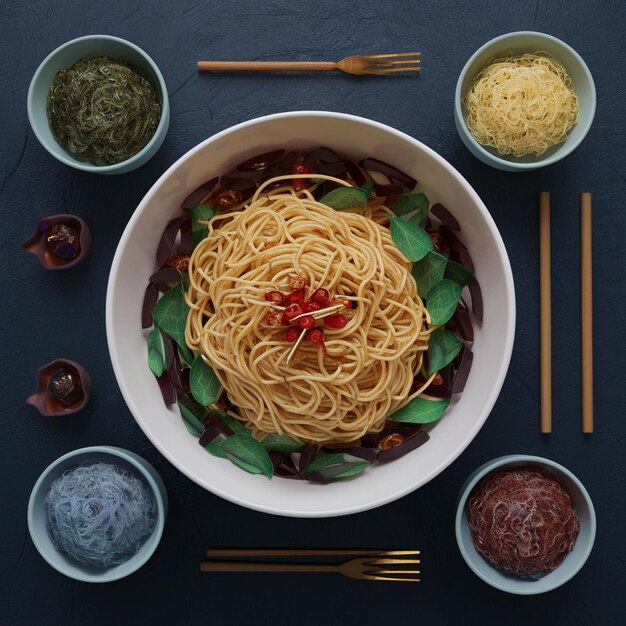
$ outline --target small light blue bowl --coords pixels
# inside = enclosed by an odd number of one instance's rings
[[[130,575],[144,565],[155,551],[160,541],[167,515],[168,501],[164,483],[152,465],[135,453],[120,448],[108,446],[95,446],[75,450],[62,456],[46,468],[37,481],[32,491],[28,506],[28,526],[33,543],[41,555],[51,566],[64,575],[83,582],[102,583],[114,581]],[[98,462],[99,460],[119,465],[128,465],[130,470],[140,474],[154,492],[158,513],[157,522],[153,532],[143,543],[138,553],[122,564],[106,568],[97,568],[84,565],[68,557],[56,549],[51,540],[46,527],[46,515],[44,500],[50,489],[51,483],[67,470],[86,462]]]
[[[457,130],[463,142],[473,155],[485,163],[497,169],[513,172],[529,171],[550,165],[564,158],[577,148],[589,131],[595,114],[596,104],[596,91],[592,76],[586,64],[574,49],[562,41],[548,34],[530,31],[520,31],[502,35],[489,41],[477,50],[466,63],[458,79],[455,94],[454,117]],[[537,159],[533,154],[520,157],[500,155],[492,148],[483,146],[476,141],[466,125],[466,116],[462,101],[476,75],[492,60],[512,54],[516,56],[540,51],[546,52],[563,64],[571,78],[579,103],[579,121],[572,129],[565,140],[549,149]]]
[[[162,74],[152,59],[142,50],[131,42],[116,37],[105,35],[89,35],[72,40],[59,47],[47,56],[36,71],[30,83],[27,100],[28,117],[34,133],[44,148],[53,156],[65,164],[80,170],[101,174],[117,174],[130,172],[144,164],[155,155],[165,139],[168,130],[170,116],[167,89]],[[49,127],[46,108],[48,95],[55,76],[60,69],[71,67],[79,59],[106,56],[126,61],[143,71],[146,76],[156,89],[162,104],[161,118],[153,136],[143,149],[127,160],[111,165],[97,165],[76,158],[60,146],[53,137]]]
[[[541,457],[525,455],[509,455],[494,459],[481,466],[470,475],[460,491],[455,522],[456,539],[462,555],[469,567],[477,576],[490,585],[502,591],[520,595],[534,595],[554,590],[567,582],[577,574],[586,561],[593,547],[596,531],[596,519],[594,507],[588,492],[582,484],[569,470],[555,462]],[[578,516],[580,524],[580,532],[574,547],[557,569],[537,580],[507,574],[495,568],[478,553],[471,540],[465,506],[467,500],[472,490],[482,478],[496,469],[513,468],[528,465],[536,465],[560,479],[570,494],[572,505]]]

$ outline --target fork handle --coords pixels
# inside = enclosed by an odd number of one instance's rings
[[[336,69],[337,65],[335,62],[275,62],[253,61],[197,61],[197,69],[200,71],[287,71],[292,70],[303,71],[327,71]]]
[[[240,562],[215,561],[201,561],[200,566],[200,572],[319,572],[338,572],[338,566],[333,565],[313,564],[264,563]]]

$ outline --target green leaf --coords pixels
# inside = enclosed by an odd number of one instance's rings
[[[449,261],[445,271],[445,277],[452,280],[463,287],[467,285],[473,276],[472,272],[461,264],[451,261]]]
[[[182,341],[178,341],[177,339],[178,351],[180,357],[187,365],[191,366],[195,358],[195,355],[191,349],[187,345],[183,335]]]
[[[369,198],[370,194],[366,189],[351,187],[341,187],[331,191],[322,197],[319,202],[337,210],[345,210],[360,207],[366,204]]]
[[[429,363],[428,370],[428,374],[431,375],[440,370],[453,361],[463,347],[463,342],[453,333],[443,328],[434,331],[430,336],[428,347]]]
[[[194,436],[199,437],[204,432],[205,427],[202,421],[207,412],[202,409],[185,396],[180,396],[177,401],[181,413],[181,417],[188,431]]]
[[[155,324],[164,332],[174,339],[179,346],[186,346],[185,339],[185,328],[189,309],[184,298],[184,292],[180,286],[176,286],[168,291],[160,298],[152,309],[152,313]]]
[[[409,220],[409,221],[422,227],[428,217],[429,209],[429,201],[426,195],[422,193],[412,193],[399,196],[397,200],[390,207],[396,215],[401,216],[416,212]]]
[[[199,220],[208,221],[215,215],[216,205],[212,204],[208,205],[204,204],[199,204],[190,209],[190,215],[192,222],[192,227],[193,243],[194,247],[208,235],[208,228],[206,224],[199,223]]]
[[[363,459],[342,453],[325,454],[318,457],[311,462],[304,470],[304,475],[309,475],[314,473],[318,473],[326,479],[338,479],[351,477],[361,473],[369,466],[369,463]]]
[[[368,192],[368,194],[371,194],[375,186],[375,183],[371,180],[366,180],[360,188]]]
[[[427,255],[413,265],[412,274],[415,280],[420,297],[425,298],[428,291],[443,279],[446,266],[448,261],[445,257],[431,249]]]
[[[191,393],[196,401],[202,405],[207,406],[215,402],[219,394],[221,387],[220,383],[212,368],[204,362],[202,357],[198,354],[193,361],[190,373],[189,383]]]
[[[462,287],[451,280],[444,278],[427,293],[426,298],[426,306],[431,318],[431,325],[436,326],[443,325],[451,318],[455,311],[461,295]]]
[[[172,359],[171,344],[166,345],[163,335],[157,326],[148,334],[147,340],[148,354],[148,364],[150,369],[155,376],[161,376],[165,370],[169,368]]]
[[[432,241],[430,237],[422,228],[397,217],[391,217],[391,236],[395,244],[406,258],[411,261],[419,261],[433,249]]]
[[[226,452],[221,448],[221,444],[229,438],[222,433],[220,433],[210,441],[204,448],[208,452],[217,457],[223,458],[227,458]]]
[[[247,427],[237,420],[227,414],[220,419],[231,428],[235,434],[244,433],[252,436],[252,431]]]
[[[450,400],[428,400],[418,396],[402,408],[391,415],[388,419],[395,422],[416,423],[423,423],[421,424],[435,422],[442,416],[449,404]]]
[[[289,454],[299,452],[304,449],[305,445],[285,435],[275,434],[269,434],[260,442],[267,451],[277,451],[285,454]]]
[[[273,477],[274,471],[273,464],[266,449],[251,435],[239,433],[225,439],[220,445],[220,448],[226,455],[229,460],[239,467],[252,474],[263,474],[269,478]]]

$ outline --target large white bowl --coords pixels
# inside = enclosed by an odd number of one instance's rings
[[[264,512],[297,517],[325,517],[354,513],[380,506],[403,496],[428,482],[454,461],[478,433],[497,399],[510,361],[515,327],[515,300],[512,274],[506,251],[493,219],[473,189],[449,163],[419,141],[380,123],[353,116],[327,112],[289,112],[250,120],[212,136],[184,155],[161,176],[137,208],[123,234],[113,262],[109,280],[106,307],[106,325],[110,355],[120,389],[134,417],[155,446],[172,464],[202,487],[235,503]],[[433,202],[443,202],[462,224],[462,237],[473,258],[484,297],[484,324],[475,330],[474,363],[464,393],[432,430],[430,442],[395,462],[371,467],[359,478],[324,485],[251,475],[223,460],[207,453],[185,429],[176,411],[165,408],[156,382],[147,365],[147,349],[140,325],[140,314],[146,279],[155,269],[155,250],[167,221],[180,213],[180,204],[190,191],[211,177],[227,171],[249,156],[280,147],[309,148],[323,145],[357,159],[370,155],[391,162],[419,180],[419,186]]]

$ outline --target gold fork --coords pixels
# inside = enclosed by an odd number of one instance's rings
[[[377,75],[401,72],[419,72],[421,68],[420,63],[420,52],[406,52],[408,53],[360,55],[347,57],[337,62],[285,62],[263,61],[197,61],[197,69],[201,71],[328,71],[337,69],[349,74],[360,75]]]
[[[420,564],[420,559],[394,558],[379,558],[394,556],[419,556],[420,551],[378,551],[366,552],[355,550],[207,550],[207,557],[219,557],[280,556],[313,555],[318,556],[359,554],[360,558],[354,558],[338,565],[329,564],[273,563],[222,561],[201,561],[200,572],[242,572],[339,573],[350,578],[368,580],[407,582],[419,582],[420,570],[415,567],[401,569],[379,566],[403,566]]]

